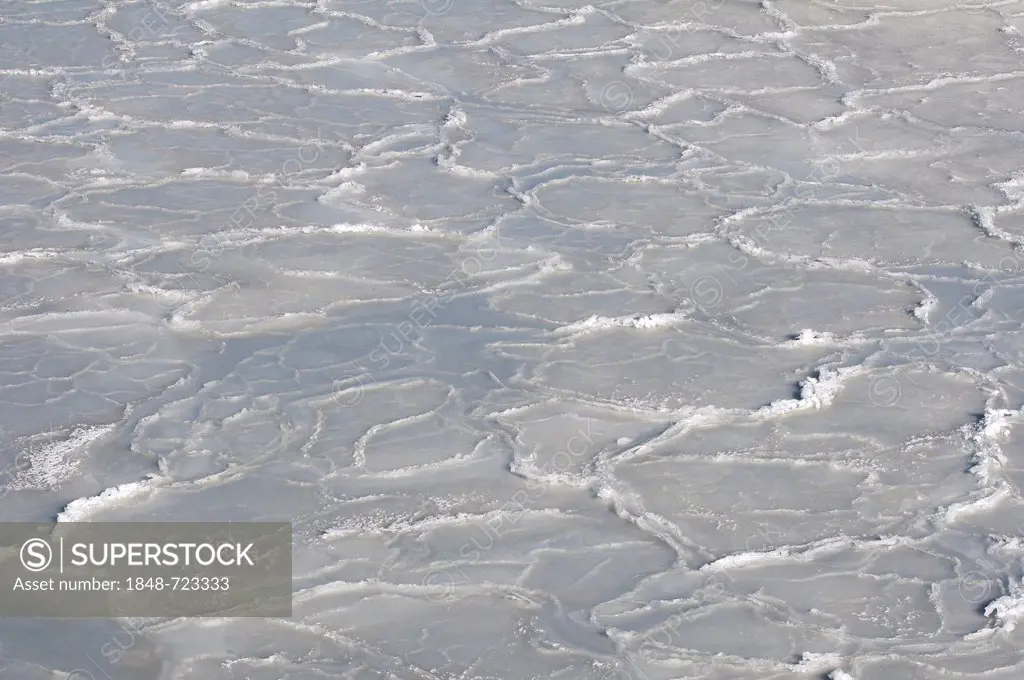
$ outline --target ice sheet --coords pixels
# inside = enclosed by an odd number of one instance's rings
[[[1024,410],[1024,127],[1024,4],[1016,0],[891,0],[885,3],[781,0],[196,0],[6,0],[0,9],[0,512],[2,520],[292,520],[295,529],[295,616],[288,620],[0,621],[0,678],[18,680],[319,680],[327,678],[426,680],[800,680],[1018,680],[1024,676]],[[129,651],[114,660],[99,651],[131,630]]]

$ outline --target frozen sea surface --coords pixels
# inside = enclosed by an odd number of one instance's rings
[[[3,520],[293,520],[295,613],[291,620],[142,620],[124,659],[100,654],[126,622],[0,620],[0,678],[16,680],[529,680],[919,680],[1024,678],[1024,497],[1024,3],[1017,1],[618,0],[588,4],[575,0],[4,0],[0,10],[0,410]]]

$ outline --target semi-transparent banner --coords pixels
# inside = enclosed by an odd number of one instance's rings
[[[292,608],[292,529],[290,523],[182,523],[64,522],[60,523],[0,523],[0,617],[290,617]]]

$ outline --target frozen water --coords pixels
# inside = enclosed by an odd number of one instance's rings
[[[0,678],[16,680],[319,680],[324,678],[642,680],[916,680],[1024,678],[1024,410],[1024,4],[1018,0],[670,0],[69,0],[5,0],[0,10],[0,516],[6,520],[292,520],[295,529],[295,617],[285,620],[0,621]],[[130,650],[114,659],[100,650],[130,635]]]

